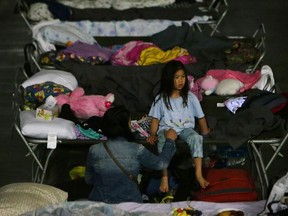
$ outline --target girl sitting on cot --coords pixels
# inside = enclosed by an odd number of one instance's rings
[[[188,145],[190,149],[190,153],[193,159],[195,170],[196,179],[202,188],[206,188],[210,183],[203,177],[202,172],[203,144],[203,137],[194,130],[195,126],[195,116],[198,120],[199,128],[202,135],[207,135],[210,131],[207,125],[206,119],[199,101],[195,95],[189,91],[187,76],[187,73],[184,66],[180,61],[172,60],[165,65],[162,71],[160,88],[151,107],[149,114],[152,117],[150,129],[150,135],[146,140],[151,144],[158,142],[157,147],[159,152],[161,152],[165,141],[164,132],[172,128],[176,131],[179,138],[185,141]],[[164,193],[169,191],[167,169],[162,170],[162,176],[160,186],[160,191]]]

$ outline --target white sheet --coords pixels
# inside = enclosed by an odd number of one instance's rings
[[[56,215],[61,216],[74,215],[81,216],[92,215],[119,216],[168,216],[172,214],[174,208],[184,208],[188,207],[187,203],[188,204],[198,210],[202,211],[202,216],[215,216],[221,210],[228,209],[226,208],[233,209],[242,210],[246,216],[255,216],[263,210],[265,205],[265,200],[250,202],[219,203],[205,202],[197,202],[193,201],[188,203],[186,201],[180,202],[176,202],[168,204],[153,204],[151,203],[143,204],[131,202],[127,202],[118,204],[108,204],[101,202],[96,202],[88,201],[82,200],[84,201],[79,201],[65,202],[52,205],[42,208],[36,210],[22,215],[25,216],[39,216]]]
[[[77,28],[93,37],[98,36],[104,37],[107,36],[150,36],[161,31],[162,31],[172,25],[181,26],[183,22],[188,23],[191,27],[196,22],[209,20],[211,17],[203,15],[205,16],[195,16],[189,20],[176,21],[168,20],[162,19],[164,20],[159,20],[153,19],[149,20],[141,19],[137,19],[129,21],[91,21],[87,20],[72,22],[66,21],[64,22]]]
[[[152,0],[72,0],[74,1],[68,0],[59,0],[57,1],[61,3],[68,6],[81,9],[90,8],[113,8],[117,10],[122,10],[132,8],[136,8],[159,7],[169,5],[175,2],[175,0],[156,0],[158,1]]]
[[[260,200],[262,201],[244,202],[222,203],[218,203],[194,201],[190,201],[189,204],[194,208],[201,211],[203,216],[215,216],[216,212],[222,209],[227,209],[227,208],[240,210],[244,212],[245,216],[255,216],[259,213],[262,212],[265,206],[265,200]],[[183,208],[188,207],[187,202],[183,201],[184,202],[176,202],[168,204],[157,204],[147,203],[143,204],[135,203],[121,203],[116,205],[116,207],[124,210],[130,212],[142,212],[144,211],[153,213],[153,212],[157,213],[154,215],[170,215],[174,208]]]

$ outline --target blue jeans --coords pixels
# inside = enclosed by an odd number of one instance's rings
[[[203,137],[197,133],[194,129],[190,128],[185,128],[187,129],[183,129],[178,135],[179,138],[187,143],[189,147],[191,156],[193,158],[198,157],[203,158]],[[159,154],[161,152],[165,143],[165,139],[164,130],[162,130],[158,132],[158,143],[157,145]]]

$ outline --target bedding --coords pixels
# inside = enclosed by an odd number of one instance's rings
[[[71,8],[71,15],[67,17],[66,21],[78,21],[82,20],[101,21],[106,21],[121,20],[130,21],[139,18],[147,20],[152,19],[163,20],[165,19],[174,21],[189,20],[195,16],[202,16],[206,14],[199,9],[200,4],[190,3],[180,4],[176,4],[170,5],[166,7],[161,7],[139,8],[133,8],[121,10],[116,10],[112,8],[107,9],[106,7],[101,9],[97,8],[92,9],[90,8],[85,9]],[[216,16],[216,14],[212,12],[211,16]]]
[[[131,8],[141,8],[148,7],[165,6],[171,4],[175,2],[175,0],[156,0],[158,1],[152,0],[140,0],[136,1],[126,0],[107,0],[85,1],[73,0],[75,1],[59,0],[57,1],[66,5],[71,6],[79,8],[112,8],[120,10]]]
[[[50,121],[45,120],[36,118],[36,111],[34,110],[30,110],[26,111],[21,111],[20,114],[20,125],[21,131],[24,136],[42,139],[47,139],[47,138],[49,134],[56,135],[58,139],[66,139],[71,140],[76,139],[75,124],[71,121],[69,121],[65,119],[55,117],[55,118]]]
[[[187,201],[189,202],[178,202],[166,204],[155,204],[143,203],[145,204],[133,203],[107,204],[99,202],[83,201],[79,201],[60,203],[55,205],[51,205],[45,208],[38,209],[29,213],[23,214],[26,216],[32,216],[51,215],[57,212],[59,216],[63,216],[68,214],[93,215],[98,215],[137,216],[167,216],[172,215],[173,210],[176,208],[187,208],[188,204],[197,210],[201,211],[203,216],[216,216],[217,212],[227,209],[237,209],[243,211],[245,214],[245,216],[255,216],[264,209],[265,203],[265,199],[260,201],[248,202],[222,203],[204,202]]]
[[[194,60],[190,63],[195,63],[204,71],[211,68],[218,69],[222,68],[223,69],[228,68],[234,70],[245,71],[250,66],[259,65],[259,59],[263,56],[260,50],[256,49],[255,46],[256,41],[252,39],[243,40],[242,43],[249,44],[249,50],[247,47],[244,58],[239,48],[239,53],[235,50],[233,54],[238,60],[237,62],[227,61],[229,57],[229,51],[234,45],[237,40],[221,37],[211,37],[199,32],[194,32],[193,28],[187,24],[183,24],[180,26],[171,26],[164,30],[149,37],[94,37],[100,48],[104,49],[106,48],[111,49],[112,53],[111,59],[107,63],[113,64],[113,59],[114,53],[120,52],[123,47],[130,47],[134,44],[135,48],[138,46],[139,42],[152,45],[159,50],[158,53],[162,52],[167,53],[174,49],[179,48],[187,51]],[[41,55],[39,62],[40,65],[42,58],[48,59],[49,64],[52,65],[55,60],[63,59],[61,57],[57,59],[60,51],[47,52],[52,49],[50,41],[56,41],[56,38],[53,33],[49,33],[49,37],[45,37],[47,41],[47,46],[44,40],[39,41],[40,50],[48,50]],[[132,58],[122,51],[120,58]],[[144,52],[146,47],[142,46],[142,50],[138,48],[138,52]],[[68,38],[70,34],[65,34],[61,35],[62,38]],[[62,39],[55,44],[63,44]],[[45,61],[41,66],[45,67]],[[245,58],[249,54],[249,59]],[[198,70],[193,72],[197,74]],[[53,50],[55,50],[55,46],[54,44]],[[161,60],[154,63],[161,62]],[[59,33],[57,37],[60,37]],[[65,52],[65,47],[63,48]]]
[[[148,113],[149,109],[158,90],[159,86],[159,82],[161,74],[161,70],[164,64],[158,64],[146,66],[117,66],[105,65],[93,66],[85,64],[79,64],[75,62],[60,62],[55,65],[59,70],[65,70],[71,72],[77,79],[79,86],[83,87],[88,94],[103,94],[105,95],[111,92],[115,95],[114,105],[124,105],[132,112],[139,112]],[[188,64],[184,66],[188,72],[188,74],[199,80],[207,74],[218,73],[234,75],[241,72],[237,71],[216,69],[212,70],[200,64]],[[247,74],[243,73],[241,77],[245,78],[244,82],[246,87],[242,91],[249,89],[252,85],[256,83],[260,77],[259,71],[254,74]]]
[[[210,7],[204,2],[199,3],[194,1],[184,0],[170,0],[166,1],[160,0],[163,2],[146,0],[144,5],[142,1],[125,1],[121,0],[113,1],[113,6],[111,1],[78,1],[67,1],[63,0],[59,1],[39,0],[20,0],[18,4],[23,11],[31,21],[40,21],[52,19],[60,19],[63,21],[78,21],[82,20],[101,21],[115,21],[122,20],[129,21],[140,18],[148,20],[155,19],[162,20],[164,19],[177,21],[184,20],[189,20],[195,16],[202,16],[206,14],[202,9]],[[215,16],[215,13],[210,14]]]
[[[57,20],[69,23],[79,27],[85,22],[86,27],[89,26],[89,33],[93,36],[149,36],[162,30],[171,25],[175,25],[179,26],[183,22],[187,22],[191,27],[195,23],[217,22],[223,20],[219,18],[226,15],[224,13],[220,14],[218,7],[222,2],[217,0],[213,9],[205,3],[197,3],[189,1],[170,2],[164,1],[162,3],[155,1],[145,1],[145,7],[139,6],[144,2],[126,1],[113,1],[114,4],[121,8],[121,10],[110,7],[112,8],[79,9],[64,5],[59,2],[45,0],[33,1],[23,0],[19,0],[18,7],[22,16],[31,30],[35,24],[47,21]],[[164,2],[166,6],[157,6],[157,4],[163,5]],[[197,25],[197,29],[201,28]]]
[[[27,88],[29,86],[33,86],[31,85],[38,84],[48,82],[48,81],[56,83],[60,85],[64,86],[72,91],[73,90],[78,86],[78,82],[73,74],[70,73],[66,71],[44,69],[36,73],[23,82],[21,85],[23,88]]]
[[[55,66],[59,69],[71,72],[76,78],[78,82],[78,85],[84,88],[87,95],[88,94],[105,95],[112,92],[115,96],[114,105],[123,105],[129,109],[132,112],[148,113],[149,109],[158,90],[161,73],[161,70],[165,64],[160,64],[145,66],[113,66],[109,65],[93,66],[85,64],[79,64],[75,62],[61,62]],[[197,68],[194,64],[184,65],[193,76],[197,77]],[[195,73],[191,72],[195,69]],[[202,76],[200,72],[198,76]]]
[[[130,37],[128,36],[139,37],[150,36],[162,31],[166,29],[171,26],[176,26],[180,27],[183,25],[188,25],[190,28],[196,21],[204,21],[210,18],[206,16],[201,17],[195,17],[190,20],[179,21],[161,20],[150,20],[136,19],[129,22],[125,21],[101,22],[92,22],[87,20],[75,22],[67,22],[58,20],[46,21],[41,22],[37,24],[32,27],[32,32],[33,38],[41,44],[43,51],[55,50],[55,46],[52,45],[59,45],[66,46],[68,41],[75,42],[78,40],[89,44],[96,43],[94,37],[124,37],[122,36]]]

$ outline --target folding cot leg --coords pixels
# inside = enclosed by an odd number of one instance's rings
[[[288,138],[288,133],[286,133],[285,137],[281,140],[282,139],[264,140],[250,140],[249,142],[252,147],[253,153],[255,160],[257,170],[259,179],[261,184],[262,184],[262,195],[264,199],[265,197],[265,191],[263,181],[265,181],[265,188],[268,188],[269,186],[269,181],[267,172],[270,167],[270,166],[275,159],[276,157],[279,153],[281,149],[284,145],[286,142]],[[260,150],[260,148],[262,144],[279,144],[279,145],[277,149],[269,160],[265,166]],[[260,144],[261,145],[257,148],[256,144]]]
[[[41,177],[40,182],[42,184],[45,178],[46,173],[48,166],[50,158],[54,151],[54,149],[49,149],[49,151],[45,160],[44,166],[43,168]]]
[[[34,175],[34,172],[32,172],[32,181],[34,182],[38,182],[43,183],[45,177],[49,162],[50,158],[54,151],[54,149],[48,149],[48,152],[46,157],[43,163],[40,162],[39,156],[37,156],[35,152],[37,148],[38,145],[37,144],[29,143],[27,141],[23,135],[22,134],[17,124],[14,124],[16,130],[25,144],[33,158],[37,165],[37,169]],[[40,173],[41,171],[41,175]]]
[[[257,172],[257,175],[259,179],[261,188],[261,194],[263,199],[265,199],[266,193],[266,189],[268,186],[268,181],[266,173],[264,166],[263,159],[262,161],[261,155],[256,146],[254,142],[253,144],[253,141],[249,141],[249,143],[252,147],[252,153],[255,160],[255,164]],[[265,179],[265,183],[264,185],[264,181]],[[260,165],[258,163],[259,161]],[[261,167],[261,171],[260,169]]]
[[[258,183],[260,183],[261,193],[261,198],[263,198],[264,200],[265,195],[265,191],[264,187],[263,178],[260,174],[261,174],[259,166],[257,162],[256,161],[256,156],[254,152],[254,150],[252,147],[251,149],[252,143],[249,141],[248,140],[247,147],[249,153],[249,157],[251,162],[250,170],[251,168],[251,173],[254,174],[253,169],[254,171],[254,166],[255,164],[256,172],[256,176],[260,182]]]
[[[266,166],[265,169],[268,170],[271,164],[274,160],[275,158],[279,153],[281,149],[286,142],[286,141],[288,138],[288,133],[287,133],[279,145],[277,149],[274,153],[270,160],[269,161]]]
[[[35,173],[32,171],[33,175],[32,173],[33,178],[33,182],[41,183],[41,184],[43,183],[45,179],[46,173],[50,159],[50,158],[54,151],[54,149],[43,149],[45,150],[41,152],[44,154],[38,154],[37,158],[45,158],[41,164],[41,166],[37,165]],[[36,147],[34,150],[35,153],[36,149]]]
[[[17,124],[14,124],[14,126],[16,130],[25,144],[29,151],[39,167],[40,167],[41,170],[43,170],[43,167],[40,161],[36,155],[33,149],[30,144],[29,144],[25,138],[22,134]]]

